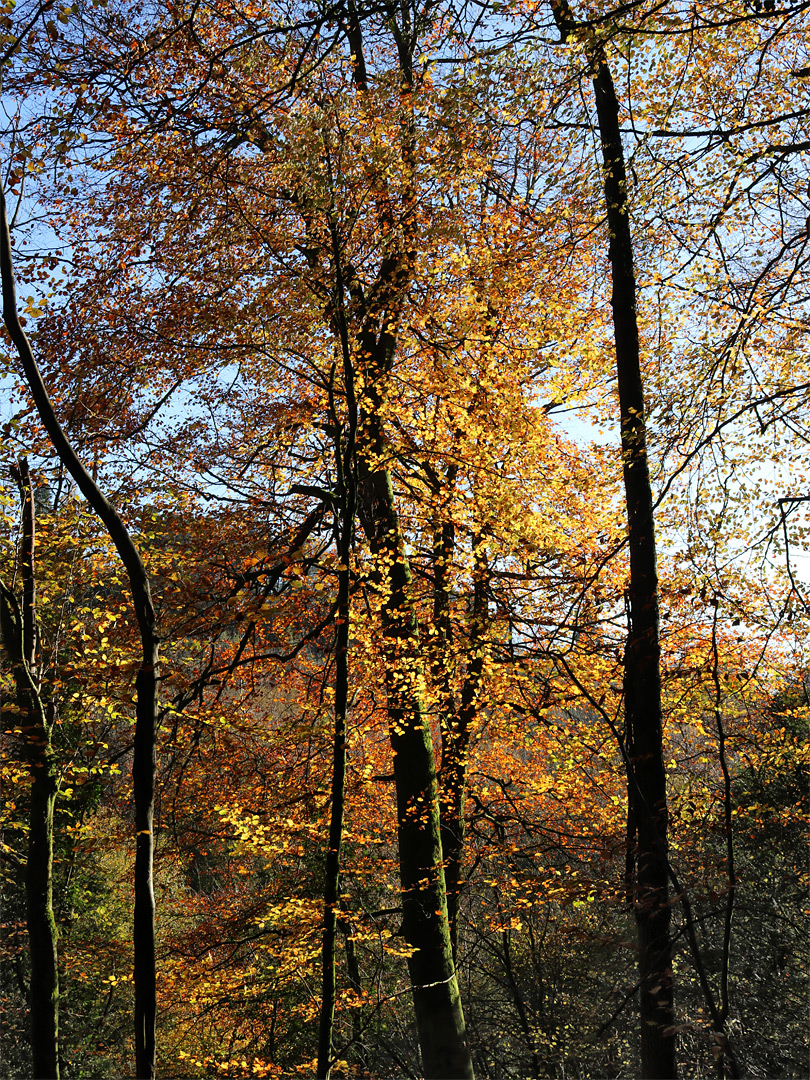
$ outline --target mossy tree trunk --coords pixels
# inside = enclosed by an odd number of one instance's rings
[[[375,563],[375,582],[380,610],[389,724],[396,792],[404,940],[414,951],[408,962],[424,1076],[429,1080],[466,1080],[474,1075],[451,946],[442,848],[437,777],[433,742],[424,705],[422,656],[418,627],[411,600],[411,570],[396,509],[391,474],[384,464],[387,449],[380,419],[383,385],[392,365],[395,340],[384,328],[378,335],[367,330],[359,336],[358,349],[363,367],[364,387],[358,430],[358,514]]]
[[[445,516],[434,529],[433,548],[434,576],[434,638],[432,664],[434,681],[437,687],[442,740],[439,792],[442,848],[444,860],[449,924],[454,961],[457,961],[459,908],[463,883],[462,876],[466,830],[465,807],[470,727],[475,717],[484,669],[484,633],[486,625],[485,562],[479,551],[475,537],[473,543],[473,589],[466,652],[466,669],[459,699],[454,695],[452,684],[452,657],[454,645],[450,615],[449,569],[452,563],[455,546],[454,526],[451,520]],[[446,478],[451,484],[455,478],[455,467],[451,467]]]

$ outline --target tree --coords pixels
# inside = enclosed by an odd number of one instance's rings
[[[52,888],[54,808],[56,796],[56,769],[51,738],[54,719],[53,706],[44,703],[40,692],[35,564],[36,515],[32,481],[27,462],[23,457],[15,476],[19,485],[22,511],[22,541],[20,549],[20,572],[23,588],[22,605],[9,585],[0,579],[0,624],[4,646],[11,662],[16,690],[16,717],[15,730],[19,730],[31,776],[26,883],[27,924],[31,963],[30,1000],[32,1075],[38,1080],[59,1076],[59,983],[57,949],[58,934],[54,917]],[[5,707],[6,722],[10,722],[10,709]]]
[[[41,378],[29,340],[20,322],[17,309],[11,245],[4,193],[0,190],[0,274],[2,278],[3,314],[6,327],[19,356],[28,386],[42,422],[62,462],[107,529],[129,576],[131,593],[142,642],[142,662],[136,678],[137,714],[133,766],[136,846],[135,873],[134,946],[136,1071],[139,1078],[154,1076],[156,993],[154,941],[153,828],[158,640],[148,578],[137,549],[123,522],[83,467],[59,423]],[[48,793],[51,819],[53,810],[53,793]]]

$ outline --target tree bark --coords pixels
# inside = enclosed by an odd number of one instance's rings
[[[31,964],[31,1022],[33,1079],[38,1080],[59,1080],[59,987],[57,957],[58,934],[53,912],[52,894],[53,840],[53,823],[56,792],[56,772],[48,727],[40,727],[40,741],[28,751],[33,780],[30,798],[28,856],[26,870],[26,905]]]
[[[400,234],[399,242],[385,248],[376,281],[365,296],[352,268],[342,262],[342,247],[331,223],[333,265],[342,277],[338,303],[327,305],[330,325],[340,342],[346,370],[362,372],[363,387],[358,406],[355,458],[357,513],[377,565],[373,579],[379,596],[389,725],[396,792],[401,890],[403,906],[402,934],[413,951],[408,963],[423,1072],[426,1080],[473,1080],[473,1071],[450,941],[434,748],[422,697],[423,669],[417,622],[410,601],[411,573],[396,511],[390,473],[385,465],[385,441],[380,416],[383,387],[392,366],[396,342],[395,331],[416,256],[416,197],[410,180],[415,174],[415,125],[411,102],[413,30],[407,8],[402,6],[402,28],[390,20],[399,56],[403,108],[400,126],[405,195],[400,214],[395,212],[389,197],[381,198],[377,206],[382,236]],[[360,95],[367,91],[361,27],[356,8],[349,3],[347,18],[355,86]],[[354,325],[350,339],[342,285],[348,289]],[[382,175],[376,178],[384,192],[389,181]]]
[[[363,1039],[367,1024],[363,1020],[363,1010],[354,1007],[351,1011],[352,1033],[351,1045],[356,1062],[356,1075],[370,1080],[373,1074],[368,1048]],[[352,936],[352,925],[345,919],[340,919],[338,925],[344,937],[348,983],[359,997],[363,989],[359,964],[355,942]]]
[[[639,948],[642,1078],[665,1080],[676,1076],[668,859],[668,813],[662,723],[658,581],[652,493],[646,443],[645,400],[641,370],[633,250],[629,218],[626,172],[619,120],[619,107],[612,76],[601,46],[590,54],[603,161],[604,192],[610,236],[609,255],[612,277],[612,302],[621,426],[621,441],[630,562],[630,625],[625,654],[625,719],[631,774],[629,788],[637,840],[634,899]]]
[[[20,488],[23,521],[20,566],[23,591],[22,610],[12,590],[0,581],[0,628],[14,674],[17,707],[24,748],[32,779],[30,795],[28,845],[25,878],[27,923],[31,963],[30,1006],[32,1073],[34,1080],[59,1080],[59,990],[57,948],[58,935],[52,905],[53,822],[56,791],[56,772],[51,742],[53,716],[43,705],[38,684],[36,658],[35,512],[32,486],[27,464],[23,458],[17,477]]]
[[[336,945],[340,888],[340,860],[344,825],[347,734],[347,713],[349,697],[350,561],[356,509],[356,482],[355,442],[357,427],[357,408],[354,389],[354,375],[346,327],[344,286],[336,240],[334,236],[336,258],[337,320],[348,416],[344,444],[332,392],[332,421],[336,428],[335,457],[339,494],[338,520],[336,524],[336,544],[339,562],[338,581],[338,597],[335,642],[335,686],[332,782],[330,824],[325,873],[322,960],[322,997],[319,1026],[317,1080],[328,1080],[331,1074],[334,1016],[336,993]]]
[[[345,801],[346,735],[346,712],[348,697],[347,635],[344,628],[348,621],[348,603],[343,603],[344,586],[342,579],[339,583],[338,620],[336,631],[336,664],[331,805],[330,824],[325,872],[323,929],[322,940],[322,995],[319,1024],[317,1080],[328,1080],[331,1075],[334,1015],[336,995],[336,943],[339,900],[340,859],[342,842]]]
[[[158,665],[158,638],[148,576],[137,549],[123,521],[82,465],[56,416],[29,342],[18,317],[11,245],[4,192],[0,188],[0,275],[2,286],[4,322],[20,358],[26,380],[40,418],[59,457],[94,511],[106,527],[129,577],[131,596],[140,633],[142,657],[136,680],[136,719],[133,760],[133,781],[136,845],[134,883],[134,952],[136,1077],[140,1080],[152,1080],[155,1074],[155,1041],[156,993],[154,935],[155,909],[153,885],[153,828]]]
[[[447,567],[452,556],[453,538],[452,526],[446,521],[434,537],[435,587],[434,614],[440,650],[446,655],[439,656],[435,665],[440,679],[440,711],[442,746],[439,796],[441,821],[441,837],[444,860],[450,935],[454,961],[458,952],[458,920],[466,830],[465,801],[468,760],[469,731],[476,711],[484,665],[483,635],[486,610],[482,560],[474,550],[474,576],[471,621],[467,652],[467,667],[457,708],[450,686],[447,653],[451,647]]]
[[[383,331],[377,336],[365,332],[360,339],[360,354],[366,359],[365,396],[359,422],[358,487],[358,513],[377,567],[375,581],[379,596],[389,722],[396,790],[404,939],[414,951],[408,962],[423,1070],[426,1080],[472,1080],[473,1071],[451,946],[441,838],[437,780],[433,742],[425,711],[422,691],[423,671],[417,621],[410,600],[411,572],[396,511],[390,472],[380,464],[386,455],[379,415],[380,381],[391,367],[394,344],[392,336]]]

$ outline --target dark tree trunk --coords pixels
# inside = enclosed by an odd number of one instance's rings
[[[450,606],[449,569],[452,564],[455,546],[455,531],[452,519],[443,505],[438,512],[433,534],[433,635],[428,644],[432,676],[436,691],[442,743],[442,760],[439,782],[440,830],[445,872],[449,929],[454,962],[457,963],[458,929],[458,900],[459,872],[463,839],[458,829],[463,830],[463,789],[458,786],[457,756],[451,748],[457,730],[456,701],[453,686],[453,635]],[[457,474],[457,465],[451,464],[446,471],[445,479],[451,491]],[[442,498],[442,489],[437,485],[435,496]]]
[[[375,585],[379,593],[390,735],[394,759],[403,914],[402,930],[406,943],[415,950],[408,962],[423,1069],[426,1080],[465,1080],[474,1076],[450,941],[434,749],[421,689],[423,670],[418,628],[410,597],[411,573],[396,511],[390,473],[378,464],[385,459],[385,446],[379,418],[379,387],[392,362],[394,341],[385,331],[377,337],[364,332],[359,341],[361,355],[366,358],[366,394],[359,424],[358,469],[358,513],[378,568]]]
[[[44,728],[39,745],[29,745],[29,760],[31,764],[33,781],[30,798],[28,853],[26,872],[26,905],[31,964],[31,1018],[33,1080],[59,1080],[59,989],[57,959],[57,932],[52,903],[53,823],[56,788],[56,773],[48,728]]]
[[[156,731],[158,646],[156,638],[148,652],[145,647],[143,661],[136,678],[136,724],[133,759],[133,787],[135,810],[136,850],[134,874],[133,969],[135,992],[135,1029],[136,1075],[139,1080],[151,1080],[155,1077],[156,1031],[155,903],[153,881],[154,836],[153,827],[156,758],[155,741]]]
[[[339,423],[333,393],[331,402],[332,420],[336,430],[335,445],[335,460],[338,479],[338,519],[336,523],[336,544],[340,568],[338,572],[338,596],[335,641],[335,680],[333,758],[330,824],[325,873],[322,960],[322,999],[319,1026],[317,1080],[328,1080],[331,1073],[334,1015],[336,992],[336,944],[340,890],[340,861],[344,822],[347,733],[347,713],[349,696],[350,560],[356,510],[355,445],[357,418],[352,361],[350,355],[344,305],[344,289],[339,260],[336,256],[337,278],[337,318],[348,416],[344,441],[341,437],[342,427]]]
[[[4,322],[21,361],[25,378],[40,417],[57,454],[94,511],[105,525],[129,577],[131,595],[141,638],[142,660],[136,679],[136,723],[133,760],[133,788],[135,811],[136,851],[134,881],[134,953],[136,1073],[138,1080],[152,1080],[155,1073],[155,1040],[156,994],[154,938],[155,905],[153,887],[153,827],[158,665],[158,638],[148,576],[137,549],[121,518],[86,471],[58,421],[37,365],[31,346],[18,318],[11,246],[4,193],[0,189],[0,276],[2,280],[3,314]]]
[[[23,459],[17,474],[22,502],[22,536],[20,565],[23,593],[22,609],[9,588],[0,581],[0,628],[15,678],[16,700],[25,753],[32,778],[30,797],[28,846],[25,879],[27,922],[31,964],[30,1007],[32,1074],[34,1080],[59,1080],[59,991],[57,949],[58,934],[52,907],[53,822],[56,791],[56,772],[51,743],[53,713],[45,711],[39,691],[36,658],[35,515],[33,492],[27,462]]]
[[[612,275],[612,302],[621,421],[621,440],[630,562],[630,626],[625,655],[625,725],[628,739],[632,820],[636,833],[636,860],[633,896],[639,943],[642,1078],[665,1080],[676,1076],[667,838],[668,816],[662,725],[658,585],[652,494],[646,444],[645,403],[640,361],[633,251],[629,217],[626,174],[619,120],[619,107],[609,66],[601,48],[591,56],[599,131],[602,145],[604,189],[610,240],[609,253]]]
[[[462,874],[466,828],[465,815],[465,800],[470,727],[475,717],[484,665],[483,633],[486,616],[486,605],[483,560],[474,552],[474,577],[470,631],[467,646],[467,667],[457,708],[450,688],[447,656],[441,657],[437,663],[444,685],[440,691],[442,698],[440,710],[442,741],[440,788],[441,839],[444,859],[449,923],[454,962],[457,958],[458,940],[458,917],[463,878]],[[447,567],[452,554],[452,530],[446,522],[435,538],[434,551],[441,550],[435,561],[435,584],[434,611],[440,647],[447,653],[451,646],[449,623],[449,603],[447,581]]]
[[[341,553],[341,560],[346,567],[339,575],[338,617],[335,646],[336,656],[333,750],[333,761],[330,826],[325,870],[322,960],[322,998],[319,1026],[317,1080],[327,1080],[331,1074],[334,1014],[336,994],[336,942],[339,899],[340,859],[342,843],[345,802],[346,739],[346,718],[348,699],[348,620],[349,614],[348,561],[349,553]]]
[[[351,1011],[352,1019],[352,1047],[357,1066],[357,1074],[362,1077],[371,1079],[372,1075],[370,1057],[367,1046],[363,1041],[366,1025],[363,1020],[362,1011],[354,1007]],[[339,922],[339,928],[344,936],[348,982],[358,996],[362,993],[363,988],[355,943],[352,937],[352,925],[346,920],[342,918]]]
[[[511,931],[505,930],[501,934],[503,949],[502,956],[509,990],[518,1016],[522,1033],[527,1050],[531,1057],[533,1077],[537,1080],[541,1077],[541,1065],[524,997],[516,979],[511,954]]]

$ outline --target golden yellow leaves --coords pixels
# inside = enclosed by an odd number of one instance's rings
[[[207,1055],[200,1057],[195,1054],[180,1050],[178,1056],[182,1062],[195,1068],[201,1070],[202,1075],[211,1075],[241,1078],[255,1077],[261,1080],[268,1078],[279,1078],[283,1076],[283,1071],[281,1067],[265,1060],[254,1058],[249,1062],[246,1057],[238,1058],[218,1058],[213,1055]]]

